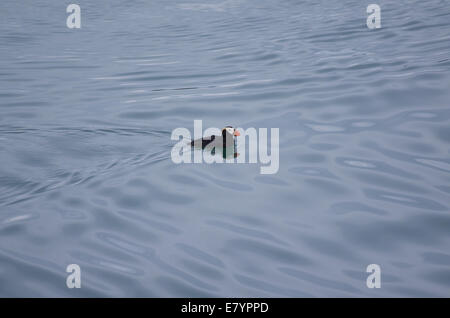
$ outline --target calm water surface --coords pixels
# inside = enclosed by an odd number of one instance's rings
[[[0,296],[159,296],[349,297],[450,296],[450,1],[376,1],[382,8],[382,29],[370,30],[366,27],[366,6],[374,1],[279,1],[259,0],[80,1],[83,28],[71,30],[66,27],[66,4],[58,1],[2,1],[0,5]],[[179,127],[193,128],[193,119],[202,119],[204,127],[275,127],[280,129],[280,169],[276,175],[260,175],[259,164],[232,165],[174,164],[170,158],[172,129]],[[76,263],[82,268],[82,289],[71,290],[66,287],[66,265]],[[374,262],[382,268],[382,289],[367,289],[365,268]]]

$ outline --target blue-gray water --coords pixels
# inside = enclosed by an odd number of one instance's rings
[[[376,1],[381,7],[382,29],[368,30],[366,23],[368,1],[171,0],[157,1],[76,1],[81,7],[82,29],[67,29],[67,1],[0,1],[0,296],[268,296],[272,297],[331,296],[371,297],[450,296],[450,1]],[[259,164],[174,164],[170,158],[171,131],[178,126],[193,129],[193,119],[202,119],[204,127],[280,128],[280,171],[275,175],[260,175]],[[82,289],[67,289],[65,269],[68,264],[80,264]],[[381,265],[381,289],[366,288],[367,264]]]

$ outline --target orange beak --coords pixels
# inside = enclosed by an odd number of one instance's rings
[[[240,132],[236,130],[234,132],[234,136],[240,136]]]

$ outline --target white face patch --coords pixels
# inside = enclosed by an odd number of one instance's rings
[[[226,128],[225,128],[229,134],[233,135],[234,133],[234,128],[228,127]]]

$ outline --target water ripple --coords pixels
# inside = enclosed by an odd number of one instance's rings
[[[48,1],[28,6],[13,0],[3,4],[0,25],[0,260],[0,296],[37,297],[268,297],[345,297],[420,297],[449,295],[450,121],[450,41],[448,3],[440,0],[412,1],[407,4],[381,0],[382,29],[367,29],[365,5],[355,0],[327,2],[215,0],[169,0],[165,2],[100,0],[82,4],[82,10],[90,15],[80,30],[68,30],[59,18],[60,4]],[[280,128],[279,171],[273,175],[260,175],[260,164],[174,164],[171,159],[171,132],[179,126],[193,130],[193,120],[201,119],[204,127]],[[381,290],[367,290],[365,268],[372,263],[381,264],[383,281]],[[81,265],[83,289],[73,290],[65,287],[67,264]]]

